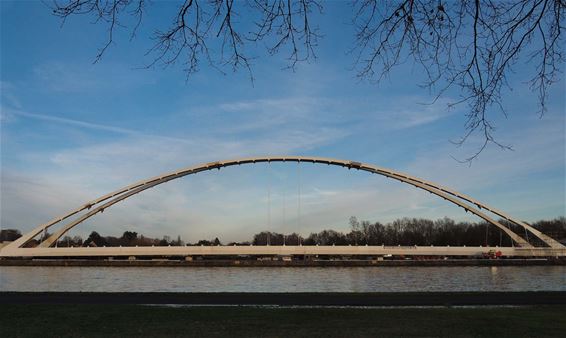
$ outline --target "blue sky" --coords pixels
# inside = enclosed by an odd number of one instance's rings
[[[97,51],[104,43],[105,32],[102,26],[90,25],[91,17],[73,17],[64,25],[40,2],[0,2],[1,39],[1,227],[25,231],[83,203],[133,181],[202,162],[257,155],[313,155],[355,160],[399,170],[449,186],[528,221],[565,215],[565,128],[564,79],[550,90],[548,113],[541,119],[536,113],[536,96],[527,89],[521,67],[512,77],[513,91],[503,98],[509,113],[508,119],[495,115],[498,141],[513,145],[514,152],[490,147],[470,166],[454,161],[474,152],[480,140],[472,138],[460,149],[449,142],[464,135],[465,105],[449,111],[444,106],[458,96],[450,92],[434,105],[424,105],[432,99],[419,85],[422,80],[419,68],[407,63],[378,85],[356,79],[348,49],[352,46],[352,27],[346,24],[350,9],[342,3],[331,3],[317,22],[324,36],[319,42],[317,61],[299,65],[295,71],[286,70],[285,54],[266,58],[261,48],[248,50],[259,57],[253,61],[254,85],[245,71],[224,74],[204,66],[187,81],[180,65],[164,69],[138,69],[151,60],[143,55],[150,45],[147,37],[155,27],[164,27],[171,21],[172,3],[153,5],[136,39],[130,42],[127,31],[121,31],[101,62],[92,64]],[[475,220],[460,210],[425,193],[381,177],[321,166],[301,165],[301,220],[297,220],[298,182],[296,164],[239,167],[192,176],[155,188],[131,199],[78,227],[72,234],[86,235],[92,230],[115,235],[131,229],[151,236],[178,235],[189,241],[218,236],[226,240],[242,240],[261,230],[311,232],[325,228],[346,229],[349,216],[375,221],[388,221],[402,216],[435,218],[446,217]]]

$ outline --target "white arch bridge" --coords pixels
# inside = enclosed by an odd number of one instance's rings
[[[256,157],[206,163],[171,172],[134,183],[93,200],[65,214],[37,227],[16,240],[0,248],[0,257],[54,257],[169,256],[214,255],[387,255],[469,256],[480,255],[490,250],[499,250],[506,256],[556,256],[566,257],[566,249],[564,245],[529,225],[477,200],[448,188],[416,177],[392,170],[368,164],[352,161],[318,157],[292,156],[277,156],[273,157]],[[143,191],[172,180],[204,171],[232,166],[268,162],[301,162],[331,165],[378,174],[427,191],[472,213],[500,229],[512,239],[513,247],[430,247],[344,246],[206,246],[150,247],[94,247],[60,248],[55,247],[57,240],[74,227],[117,203]],[[527,232],[541,240],[547,247],[535,247],[522,237],[494,218],[496,216],[522,228]],[[24,247],[39,234],[46,233],[49,228],[62,224],[60,228],[40,243],[37,247],[30,248]]]

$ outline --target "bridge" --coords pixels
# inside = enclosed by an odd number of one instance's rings
[[[139,181],[90,201],[71,211],[37,227],[0,249],[0,257],[103,257],[126,256],[178,256],[209,255],[366,255],[465,256],[476,256],[491,250],[501,251],[504,256],[535,257],[566,257],[566,246],[524,222],[468,196],[435,183],[393,170],[359,162],[319,157],[295,156],[270,156],[246,158],[206,163],[182,169]],[[359,170],[387,177],[433,194],[477,216],[500,229],[513,240],[513,247],[473,247],[359,246],[206,246],[148,247],[95,247],[61,248],[55,247],[57,241],[71,229],[117,203],[153,187],[186,176],[210,170],[233,166],[273,162],[290,162],[322,164],[342,167],[352,170]],[[493,218],[498,217],[512,224],[520,227],[544,243],[546,247],[535,247],[504,224]],[[61,226],[35,248],[24,247],[40,234],[55,226]]]

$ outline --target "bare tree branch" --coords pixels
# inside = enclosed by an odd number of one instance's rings
[[[288,59],[290,63],[288,68],[295,69],[297,63],[311,59],[316,59],[315,49],[317,41],[320,36],[317,29],[311,27],[309,16],[314,9],[321,14],[323,8],[319,1],[313,0],[300,0],[296,1],[286,0],[277,0],[273,1],[259,0],[253,0],[252,6],[259,10],[261,14],[261,19],[256,22],[257,31],[253,32],[249,39],[256,42],[264,39],[268,37],[274,36],[274,43],[268,47],[268,52],[272,55],[277,53],[285,46],[289,45],[291,51]]]
[[[465,135],[455,143],[461,145],[472,135],[479,134],[484,139],[479,149],[463,161],[469,162],[476,158],[490,143],[505,149],[511,148],[496,141],[494,134],[495,128],[492,121],[495,113],[507,114],[501,98],[502,90],[509,88],[508,76],[521,58],[535,65],[537,70],[530,82],[530,89],[537,92],[541,116],[546,111],[547,88],[558,80],[564,60],[564,49],[560,35],[562,29],[563,11],[566,7],[564,0],[470,1],[414,0],[393,1],[359,0],[354,3],[355,15],[354,21],[357,31],[355,46],[352,51],[357,53],[356,65],[358,77],[379,81],[408,58],[412,59],[424,69],[427,79],[423,86],[435,92],[434,102],[451,89],[460,89],[461,98],[449,105],[467,104],[468,109]]]
[[[246,43],[256,43],[267,39],[271,46],[267,49],[272,55],[289,48],[289,67],[294,69],[298,63],[316,58],[314,50],[318,37],[317,28],[313,28],[309,19],[314,9],[321,13],[322,7],[317,0],[248,0],[247,2],[230,0],[186,0],[181,2],[171,26],[165,30],[157,30],[152,37],[154,44],[146,54],[152,57],[152,61],[145,67],[163,66],[167,67],[180,61],[184,66],[184,70],[188,76],[199,70],[200,63],[204,60],[210,66],[222,72],[222,67],[229,66],[235,71],[244,67],[249,73],[253,82],[251,58],[245,51]],[[55,0],[52,5],[53,13],[64,20],[73,15],[93,15],[96,22],[106,22],[108,35],[105,43],[96,55],[94,62],[98,62],[113,43],[116,28],[124,21],[134,19],[135,23],[130,38],[134,38],[141,24],[146,5],[146,0],[71,0],[59,1]],[[257,18],[253,23],[256,29],[246,34],[241,33],[243,26],[236,20],[238,16],[237,5],[250,12],[250,16]]]
[[[421,85],[433,93],[433,103],[443,96],[457,92],[460,97],[447,108],[464,104],[468,107],[463,138],[453,142],[460,146],[471,137],[480,137],[483,141],[475,152],[463,162],[470,162],[491,144],[507,150],[512,148],[498,142],[495,137],[494,120],[498,113],[507,116],[502,100],[502,93],[511,89],[508,80],[520,60],[526,60],[535,70],[529,81],[530,89],[537,94],[540,117],[545,113],[548,88],[560,79],[565,58],[563,39],[565,0],[518,0],[510,1],[478,0],[353,0],[353,21],[356,31],[354,46],[351,51],[355,56],[354,64],[359,78],[379,82],[398,66],[410,61],[420,65],[426,75],[426,80]],[[179,5],[171,25],[165,29],[155,31],[152,37],[154,44],[145,54],[153,59],[146,67],[160,66],[165,67],[182,62],[187,77],[199,70],[202,62],[222,72],[228,67],[235,71],[244,68],[248,73],[253,84],[252,59],[246,46],[265,42],[269,54],[285,53],[289,68],[294,70],[298,63],[316,59],[315,49],[320,35],[312,20],[313,16],[323,12],[322,0],[178,0]],[[116,29],[134,21],[131,38],[135,37],[147,7],[145,0],[53,0],[53,13],[64,20],[73,15],[88,15],[107,25],[107,38],[93,61],[98,62],[114,41]]]

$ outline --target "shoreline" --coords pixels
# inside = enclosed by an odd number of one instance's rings
[[[388,292],[352,293],[316,292],[288,293],[236,292],[187,293],[183,292],[5,292],[0,292],[0,304],[150,304],[163,305],[167,304],[178,305],[214,305],[218,306],[233,305],[284,306],[430,306],[478,306],[482,305],[501,306],[554,305],[566,305],[566,291],[482,292]]]
[[[137,337],[177,337],[181,336],[200,337],[405,337],[563,337],[566,330],[566,305],[501,306],[441,307],[275,307],[239,306],[153,306],[130,304],[4,304],[0,309],[0,337]]]
[[[85,267],[393,267],[428,266],[432,267],[443,266],[559,266],[566,266],[566,259],[457,259],[435,260],[307,260],[285,261],[233,260],[191,260],[193,261],[167,259],[151,260],[138,259],[134,260],[105,260],[83,259],[0,259],[0,266],[54,266]]]

